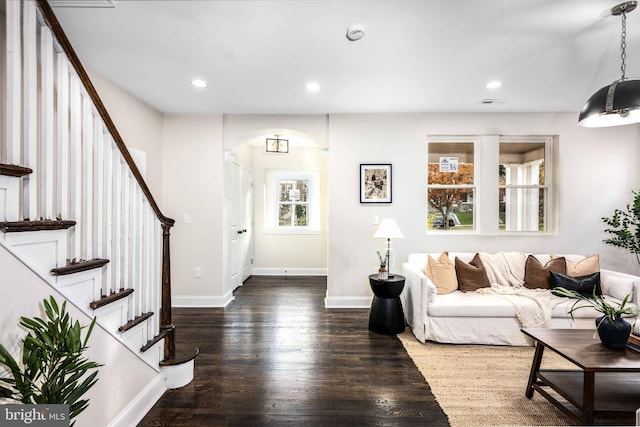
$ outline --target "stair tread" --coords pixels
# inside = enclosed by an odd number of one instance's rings
[[[182,346],[177,346],[175,355],[173,358],[160,361],[160,366],[174,366],[186,363],[191,361],[195,359],[199,354],[199,347],[194,347]]]
[[[32,173],[34,171],[30,168],[18,165],[0,163],[0,175],[6,176],[17,177],[21,177]]]
[[[90,303],[90,308],[95,309],[105,306],[111,303],[126,297],[135,291],[131,288],[126,289],[122,288],[118,292],[114,292],[107,296],[102,296],[101,298]]]
[[[96,258],[89,260],[84,260],[77,262],[70,263],[65,266],[52,269],[51,273],[55,275],[66,275],[98,268],[100,268],[109,263],[109,259]]]
[[[155,313],[151,312],[146,312],[148,313],[143,313],[140,315],[129,321],[125,324],[119,327],[119,332],[125,332],[130,329],[131,329],[137,325],[142,323],[147,319],[151,317]]]
[[[167,336],[167,331],[161,331],[160,333],[150,340],[144,345],[140,348],[140,352],[145,352],[148,350]]]
[[[27,219],[22,221],[14,221],[0,222],[0,231],[7,233],[12,232],[44,231],[51,230],[58,230],[67,229],[75,225],[77,221],[59,219],[53,220],[40,220],[32,221]]]

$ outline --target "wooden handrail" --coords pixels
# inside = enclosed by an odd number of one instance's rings
[[[44,19],[53,32],[57,40],[64,51],[88,93],[105,125],[110,133],[146,197],[160,222],[164,225],[171,227],[175,224],[175,220],[164,215],[160,210],[154,198],[113,122],[90,79],[62,28],[47,0],[36,0]]]
[[[163,243],[161,289],[160,336],[165,339],[164,356],[165,360],[175,359],[175,328],[171,319],[171,285],[169,245],[170,235],[170,229],[175,224],[175,220],[162,214],[154,198],[122,139],[96,90],[80,61],[47,0],[35,0],[46,23],[51,29],[57,40],[67,56],[105,125],[147,199],[151,207],[161,224],[163,236]]]

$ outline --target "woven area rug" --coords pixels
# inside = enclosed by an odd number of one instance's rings
[[[408,328],[404,333],[398,335],[406,350],[430,386],[433,393],[441,407],[447,415],[452,427],[465,426],[552,426],[573,425],[568,418],[536,392],[531,400],[526,398],[525,391],[534,352],[534,347],[489,346],[479,345],[453,345],[428,342],[424,344],[417,340]],[[574,366],[551,351],[545,351],[541,367],[558,369],[565,368],[576,369]],[[611,419],[596,418],[595,423],[601,425],[636,425],[634,416]]]

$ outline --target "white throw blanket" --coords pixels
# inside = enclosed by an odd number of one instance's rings
[[[524,286],[524,274],[527,255],[519,252],[501,252],[494,254],[481,252],[480,257],[487,272],[487,275],[492,286],[496,284],[519,288]]]
[[[517,317],[524,328],[548,328],[553,308],[557,305],[567,300],[554,295],[546,289],[529,289],[524,286],[524,272],[526,260],[526,254],[514,252],[506,253],[502,252],[496,254],[480,253],[480,257],[487,272],[491,287],[478,289],[476,293],[495,295],[509,301],[515,308]]]

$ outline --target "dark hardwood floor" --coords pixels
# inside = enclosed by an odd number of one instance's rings
[[[432,395],[429,387],[406,353],[397,337],[381,335],[368,331],[369,309],[324,309],[326,279],[317,277],[276,277],[254,276],[235,292],[235,301],[225,308],[199,309],[173,309],[173,321],[177,325],[178,343],[198,346],[201,352],[195,363],[195,377],[192,383],[180,389],[167,391],[139,425],[144,426],[355,426],[446,426],[449,422]]]

